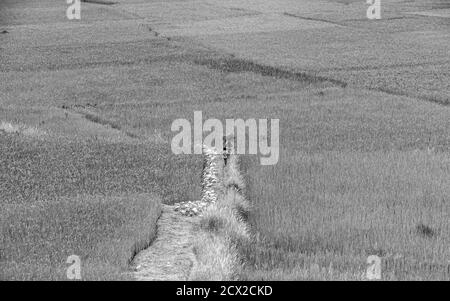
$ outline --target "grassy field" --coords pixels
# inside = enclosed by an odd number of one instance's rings
[[[1,203],[0,262],[1,280],[66,280],[67,256],[76,255],[81,258],[81,275],[83,280],[121,280],[132,279],[127,275],[130,261],[137,252],[150,244],[156,233],[156,221],[161,211],[160,205],[163,197],[165,202],[172,202],[184,195],[182,182],[171,172],[176,169],[167,162],[173,162],[178,169],[183,167],[174,160],[163,160],[167,152],[162,149],[121,144],[106,144],[94,141],[81,141],[69,143],[65,141],[42,141],[1,133],[0,186]],[[177,182],[178,186],[173,185],[168,178]],[[196,170],[190,167],[186,170]]]
[[[229,64],[237,69],[221,67],[210,74],[209,79],[202,77],[207,70],[183,64],[173,66],[160,74],[188,67],[194,75],[187,83],[187,87],[204,87],[203,100],[190,95],[167,103],[151,102],[139,106],[133,103],[97,108],[97,113],[141,135],[150,129],[157,128],[164,140],[171,141],[170,124],[176,117],[192,120],[193,110],[202,110],[205,118],[280,118],[281,155],[279,163],[272,167],[261,167],[257,158],[247,158],[249,185],[248,197],[255,207],[251,220],[253,228],[260,238],[260,243],[244,250],[248,262],[247,269],[241,276],[245,279],[325,279],[329,280],[364,279],[369,254],[381,256],[383,264],[383,279],[448,279],[449,232],[448,219],[449,214],[448,203],[450,170],[449,143],[449,111],[447,107],[409,98],[337,87],[329,83],[314,79],[290,77],[278,72],[271,74],[270,68],[261,75],[246,72],[245,65],[236,67],[234,61]],[[214,98],[215,91],[225,91],[226,97]]]
[[[160,212],[160,205],[154,195],[130,195],[122,196],[82,196],[58,199],[51,202],[36,202],[26,205],[2,206],[3,217],[1,222],[2,230],[2,260],[0,264],[2,271],[2,280],[67,280],[66,271],[70,264],[65,263],[69,256],[74,255],[79,256],[81,263],[81,280],[128,280],[132,278],[126,274],[128,270],[129,262],[138,251],[149,245],[156,233],[155,225]]]
[[[332,279],[345,280],[365,279],[367,256],[376,255],[382,258],[382,278],[388,280],[449,279],[449,212],[448,204],[450,169],[450,159],[448,154],[431,154],[421,151],[398,152],[394,151],[365,153],[349,152],[326,152],[318,154],[285,154],[284,159],[280,165],[272,168],[251,167],[249,173],[250,198],[254,203],[253,226],[261,238],[259,246],[253,246],[245,251],[251,267],[244,277],[251,279],[280,280]],[[264,176],[265,182],[260,181]]]
[[[0,121],[19,122],[59,134],[62,138],[38,139],[0,132],[0,180],[2,239],[0,261],[3,279],[64,279],[67,255],[78,254],[84,259],[86,279],[122,279],[135,250],[149,242],[154,234],[154,222],[159,212],[157,200],[167,203],[197,199],[200,195],[201,157],[188,155],[176,156],[170,152],[171,124],[177,118],[193,119],[194,110],[202,110],[204,118],[280,118],[280,160],[276,166],[262,167],[254,156],[244,158],[248,184],[247,195],[254,208],[250,220],[259,243],[249,246],[240,246],[247,263],[242,279],[321,279],[325,280],[364,279],[367,255],[378,255],[383,259],[383,279],[448,279],[449,240],[448,205],[450,167],[449,148],[450,108],[415,99],[378,92],[352,89],[324,79],[288,72],[206,52],[187,50],[183,41],[146,43],[148,59],[134,63],[79,68],[72,66],[59,70],[21,71],[4,71],[0,86],[4,93],[0,105]],[[128,137],[124,140],[108,141],[115,133]],[[95,133],[105,134],[101,140]],[[153,62],[151,56],[161,55]]]
[[[335,91],[334,95],[304,98],[304,102],[286,101],[284,108],[280,144],[282,149],[279,163],[272,167],[259,167],[255,158],[247,158],[248,195],[255,209],[251,221],[260,243],[243,249],[249,264],[242,277],[246,279],[285,280],[365,280],[368,255],[378,255],[381,259],[383,280],[449,279],[449,208],[448,203],[450,171],[448,108],[409,99],[380,94],[373,95]]]

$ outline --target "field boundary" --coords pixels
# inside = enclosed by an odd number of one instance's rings
[[[137,254],[132,263],[135,280],[156,281],[183,281],[187,280],[198,281],[214,280],[218,281],[237,280],[240,274],[243,261],[238,254],[239,247],[252,241],[247,221],[250,210],[250,206],[244,196],[245,184],[240,169],[238,156],[231,151],[231,141],[226,142],[226,147],[221,152],[214,149],[203,147],[203,153],[202,192],[200,200],[177,203],[173,205],[163,205],[162,212],[157,222],[157,233],[156,237],[148,248]]]
[[[240,169],[239,156],[233,152],[234,146],[234,139],[225,139],[225,147],[223,151],[203,147],[204,159],[204,166],[202,178],[202,201],[210,204],[200,217],[197,239],[194,243],[193,249],[196,259],[188,279],[194,281],[223,281],[238,280],[244,260],[239,256],[238,249],[242,244],[248,244],[252,239],[247,221],[250,210],[250,206],[244,195],[245,189],[245,183]]]

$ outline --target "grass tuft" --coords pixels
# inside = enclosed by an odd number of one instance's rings
[[[203,232],[195,243],[194,245],[197,261],[192,270],[189,279],[191,281],[225,281],[236,280],[238,267],[237,268],[238,257],[236,249],[230,241],[226,237],[204,232]]]

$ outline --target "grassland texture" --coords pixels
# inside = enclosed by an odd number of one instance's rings
[[[135,195],[144,204],[148,199],[142,195],[160,195],[164,204],[193,199],[201,193],[197,181],[201,172],[200,158],[191,155],[173,156],[170,149],[170,126],[174,119],[185,118],[191,121],[193,111],[202,110],[205,118],[281,118],[280,162],[274,167],[261,167],[251,163],[240,167],[248,166],[246,195],[253,206],[249,216],[249,223],[256,234],[253,244],[237,245],[246,262],[240,279],[363,279],[367,256],[377,254],[383,259],[383,279],[424,279],[446,278],[448,265],[450,149],[450,108],[410,97],[349,87],[337,82],[304,73],[289,72],[226,55],[219,55],[186,40],[156,37],[120,42],[116,35],[109,35],[106,46],[92,37],[82,51],[73,44],[62,46],[55,51],[52,47],[28,47],[54,42],[55,36],[48,31],[36,31],[15,36],[25,43],[3,50],[0,79],[1,101],[0,116],[6,130],[14,132],[6,123],[23,123],[44,132],[59,131],[69,139],[61,142],[26,138],[20,133],[5,134],[0,130],[0,158],[1,234],[0,259],[2,279],[40,279],[59,278],[47,268],[61,267],[60,277],[67,256],[89,254],[102,239],[108,240],[116,228],[132,220],[139,221],[133,212]],[[110,127],[140,142],[105,142],[98,138],[100,128]],[[230,245],[220,227],[217,231],[203,231],[208,238],[218,237],[224,247]],[[89,133],[91,138],[80,142],[72,139],[72,134]],[[112,28],[122,37],[130,37],[131,30],[118,31],[108,23],[101,28]],[[94,204],[102,200],[113,200],[111,210]],[[76,36],[80,39],[92,31],[88,28]],[[71,247],[70,243],[86,250],[84,254]],[[225,200],[236,202],[236,196],[231,193]],[[71,202],[61,200],[81,198],[87,201]],[[221,251],[211,250],[205,253],[212,255]],[[25,61],[16,65],[19,55]],[[223,215],[229,216],[230,210],[224,209]]]
[[[153,185],[149,174],[141,173],[142,167],[135,164],[132,160],[138,155],[131,146],[117,144],[107,145],[93,141],[79,141],[66,144],[59,144],[54,141],[45,141],[0,131],[0,147],[2,155],[0,161],[1,228],[0,237],[0,279],[5,280],[67,280],[66,271],[69,266],[66,262],[67,258],[72,255],[80,256],[81,264],[81,280],[124,280],[131,279],[127,274],[129,263],[137,252],[147,246],[154,239],[156,221],[161,211],[161,199],[158,195],[157,184]]]
[[[297,153],[283,153],[284,159],[277,168],[262,168],[249,164],[249,196],[255,206],[249,222],[258,234],[257,243],[242,251],[248,264],[242,279],[261,280],[366,280],[367,258],[372,255],[381,257],[382,280],[450,280],[449,252],[450,238],[448,197],[449,193],[450,163],[448,154],[420,151],[398,152],[390,151],[369,153],[356,153],[324,152],[319,154]],[[261,176],[265,178],[264,184],[260,182]]]

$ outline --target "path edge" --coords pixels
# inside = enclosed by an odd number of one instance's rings
[[[245,182],[240,167],[240,156],[234,152],[234,137],[225,137],[223,151],[218,151],[213,148],[203,147],[204,163],[202,177],[202,200],[211,203],[201,215],[197,231],[198,235],[193,244],[195,259],[189,277],[190,281],[229,281],[238,280],[244,261],[239,254],[239,246],[249,244],[254,240],[247,222],[251,207],[245,196]]]

